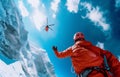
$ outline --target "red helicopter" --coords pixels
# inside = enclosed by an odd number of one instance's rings
[[[44,29],[47,33],[49,29],[53,31],[53,29],[49,26],[54,26],[54,24],[48,24],[48,17],[47,19],[47,23]]]

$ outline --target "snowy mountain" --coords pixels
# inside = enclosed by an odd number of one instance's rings
[[[22,66],[20,62],[19,61],[9,65],[5,64],[4,62],[0,60],[0,67],[1,65],[0,70],[0,77],[26,77],[25,73],[22,69]]]
[[[45,50],[42,49],[38,46],[30,42],[28,42],[28,38],[27,36],[28,32],[24,29],[24,25],[22,21],[22,18],[14,2],[14,0],[0,0],[0,54],[3,55],[8,58],[12,60],[17,60],[13,63],[9,64],[4,63],[7,61],[1,60],[0,59],[0,77],[55,77],[54,69],[52,63],[51,63],[47,54]],[[1,55],[0,58],[1,59]]]

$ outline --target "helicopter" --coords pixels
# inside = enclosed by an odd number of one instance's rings
[[[54,24],[48,24],[48,17],[47,19],[47,23],[44,29],[47,33],[49,30],[53,30],[52,31],[54,30],[50,27],[56,25]]]

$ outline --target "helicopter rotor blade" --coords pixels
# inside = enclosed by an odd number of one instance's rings
[[[47,20],[47,24],[45,25],[48,25],[48,17]]]
[[[49,27],[49,29],[53,31],[53,29]]]
[[[45,25],[44,25],[40,28],[45,28],[47,26]]]
[[[42,30],[45,30],[45,27],[43,25]]]
[[[49,24],[51,25],[47,25],[50,26],[54,26],[56,24]]]

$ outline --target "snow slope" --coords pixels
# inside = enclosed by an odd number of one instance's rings
[[[42,49],[38,46],[28,41],[28,33],[24,28],[24,23],[22,21],[22,17],[19,12],[14,2],[14,0],[0,0],[0,77],[55,77],[55,74],[53,66],[49,59],[49,58],[45,50]],[[3,55],[7,58],[10,59],[8,60],[3,60],[1,55]],[[15,62],[11,63],[12,64],[7,63],[9,60],[15,60]]]

